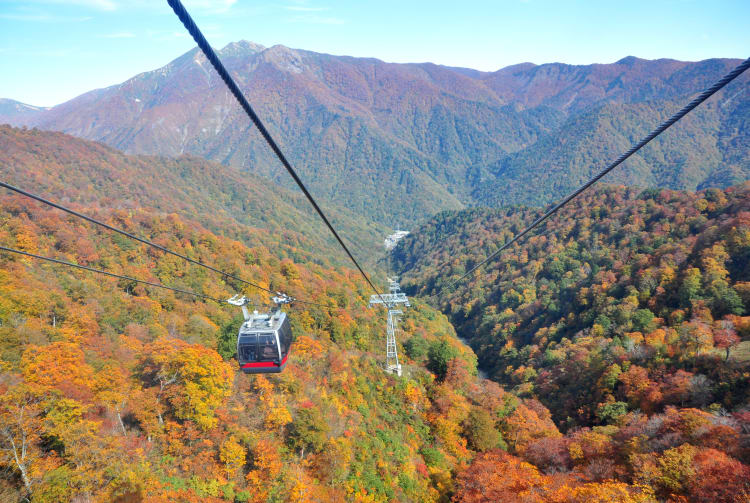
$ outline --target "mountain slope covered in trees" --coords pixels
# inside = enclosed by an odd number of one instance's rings
[[[112,149],[55,133],[2,129],[3,164],[10,181],[38,191],[108,223],[273,290],[281,290],[322,307],[292,306],[289,311],[296,341],[285,373],[274,377],[245,376],[237,371],[234,350],[241,317],[238,308],[4,253],[0,259],[0,501],[238,501],[435,501],[452,490],[452,470],[473,454],[456,419],[432,410],[432,396],[446,396],[445,407],[458,401],[447,386],[442,387],[424,364],[444,376],[449,365],[474,383],[475,358],[442,315],[418,303],[404,316],[404,334],[426,353],[404,362],[409,379],[392,379],[380,369],[385,324],[382,312],[367,308],[368,287],[354,270],[331,267],[323,249],[293,229],[268,232],[286,222],[265,222],[278,212],[301,228],[310,218],[287,203],[267,207],[283,190],[270,195],[223,167],[188,157],[169,159],[126,156]],[[220,276],[16,194],[0,194],[0,244],[222,299],[238,292]],[[216,213],[244,204],[245,214],[232,220]],[[269,301],[252,289],[244,291],[262,308]],[[480,407],[462,396],[459,407]]]
[[[494,382],[476,378],[474,353],[458,341],[448,319],[417,300],[405,313],[399,338],[405,377],[397,378],[381,371],[385,319],[382,312],[365,307],[370,291],[355,271],[280,257],[278,248],[244,244],[209,231],[196,222],[145,208],[89,208],[84,210],[135,233],[263,285],[324,306],[294,306],[289,309],[295,341],[286,370],[277,376],[245,376],[237,371],[233,348],[240,317],[235,307],[3,253],[0,262],[0,500],[9,501],[272,502],[321,502],[450,501],[476,476],[466,468],[479,451],[497,456],[500,448],[520,453],[527,443],[560,435],[543,405],[506,392]],[[16,195],[0,197],[0,241],[3,245],[221,298],[237,291],[215,275],[97,228]],[[627,496],[627,501],[650,501],[649,490],[624,482],[605,482],[572,474],[559,478],[541,501],[574,502],[580,493]],[[510,477],[523,477],[525,468],[505,471]],[[265,301],[255,290],[246,291],[261,306]],[[521,460],[505,454],[507,462],[519,464]]]
[[[579,198],[525,244],[516,247],[458,289],[443,288],[540,213],[537,208],[476,209],[438,214],[395,248],[395,265],[409,294],[434,294],[444,315],[417,299],[404,316],[398,348],[407,372],[400,378],[382,373],[384,313],[365,307],[370,293],[358,274],[336,257],[337,251],[300,196],[262,178],[190,156],[172,158],[125,155],[109,147],[56,133],[0,127],[0,157],[4,179],[256,283],[323,305],[290,307],[295,343],[286,372],[275,376],[244,376],[237,371],[233,353],[240,313],[230,306],[0,253],[0,501],[237,502],[419,501],[642,502],[667,501],[734,502],[750,498],[750,184],[693,193],[608,187]],[[452,180],[507,176],[506,192],[489,183],[475,200],[539,203],[567,188],[526,169],[544,160],[533,152],[536,144],[563,165],[573,152],[579,168],[619,148],[683,92],[726,62],[712,61],[698,66],[668,61],[655,66],[637,93],[630,86],[634,74],[612,74],[612,67],[521,66],[491,75],[427,65],[390,65],[392,82],[432,79],[419,96],[442,99],[449,72],[482,82],[470,91],[487,102],[510,100],[518,86],[524,93],[500,108],[513,139],[500,147],[506,160],[460,165],[456,144],[431,137],[415,148],[407,126],[397,131],[405,157],[359,147],[378,143],[368,129],[352,155],[366,152],[380,164],[368,167],[369,182],[356,170],[342,174],[332,165],[310,177],[348,209],[330,208],[336,224],[368,258],[382,227],[360,223],[351,210],[383,222],[386,205],[370,207],[367,190],[398,179],[403,194],[424,189],[402,217],[460,205],[474,188],[451,186]],[[0,193],[0,244],[222,298],[236,293],[238,285],[25,198]],[[627,181],[652,180],[654,184],[725,184],[745,178],[746,140],[742,95],[718,99],[671,138],[633,162]],[[314,55],[240,44],[225,48],[224,56],[241,60],[251,53],[293,76],[306,73]],[[194,52],[173,68],[139,77],[159,86],[170,80],[170,72],[197,71]],[[458,140],[480,143],[497,135],[465,130],[454,120]],[[442,130],[452,117],[440,110],[424,131]],[[590,147],[580,132],[591,130],[610,141]],[[659,162],[683,166],[679,177],[666,179]],[[373,124],[396,128],[399,119],[384,112]],[[418,158],[428,159],[406,179],[401,167]],[[545,120],[565,133],[558,149]],[[350,190],[341,193],[326,173],[336,173]],[[458,79],[450,99],[467,91],[468,81]],[[476,377],[477,359],[496,382]],[[618,66],[636,68],[650,63],[626,58]],[[393,160],[388,177],[382,178],[382,158]],[[522,191],[534,179],[540,194]],[[105,89],[87,96],[95,101],[111,92]],[[401,111],[415,96],[402,93]],[[449,205],[436,199],[456,191]],[[268,300],[248,290],[259,306]],[[457,340],[466,337],[478,356]],[[534,123],[533,135],[518,125]],[[384,65],[371,60],[374,75]]]
[[[205,213],[218,201],[231,208],[233,201],[213,175],[219,167],[186,156],[175,160],[124,156],[110,149],[57,134],[3,129],[4,165],[13,182],[43,188],[45,194],[128,231],[262,285],[321,305],[295,305],[289,309],[295,341],[285,373],[269,377],[239,374],[233,352],[240,318],[238,308],[4,253],[0,254],[0,501],[233,502],[424,502],[522,500],[548,503],[601,502],[651,502],[672,494],[685,494],[697,501],[729,501],[726,487],[739,495],[746,477],[746,451],[739,436],[743,416],[722,418],[696,409],[667,410],[646,427],[635,413],[617,416],[619,404],[612,407],[623,427],[561,432],[548,409],[522,387],[506,391],[497,383],[476,377],[476,355],[459,341],[447,318],[415,298],[404,314],[398,338],[404,377],[390,376],[381,371],[385,320],[384,312],[366,307],[370,292],[358,274],[345,266],[332,267],[300,234],[265,232],[262,204],[248,203],[246,216],[232,220]],[[15,194],[0,194],[0,244],[223,299],[238,291],[221,277]],[[260,305],[268,301],[253,290],[244,291]],[[135,176],[123,179],[126,167]]]
[[[568,119],[560,128],[542,137],[533,145],[504,157],[488,167],[492,181],[477,187],[474,198],[483,206],[502,206],[521,204],[540,206],[571,193],[650,132],[686,103],[684,99],[674,101],[648,102],[626,105],[609,103]],[[606,176],[607,182],[639,187],[665,187],[673,189],[692,190],[714,187],[726,187],[750,179],[750,100],[750,87],[742,85],[734,89],[731,97],[709,100],[631,158],[619,169]]]
[[[363,501],[428,500],[436,493],[419,451],[433,449],[442,474],[457,462],[434,443],[427,419],[429,374],[417,366],[412,380],[390,380],[377,366],[383,325],[382,314],[366,307],[367,288],[351,270],[336,270],[280,258],[260,244],[250,247],[211,233],[195,222],[145,209],[98,209],[97,215],[158,242],[264,285],[330,308],[290,308],[293,330],[297,339],[287,371],[281,376],[249,377],[237,373],[233,347],[241,316],[236,308],[153,288],[3,254],[0,258],[0,361],[2,365],[0,409],[0,500],[67,501],[84,498],[100,501],[343,501],[356,493]],[[5,245],[222,298],[235,293],[221,278],[107,233],[15,196],[1,197],[0,240]],[[449,324],[430,309],[417,306],[406,318],[406,332],[425,341],[444,344],[473,365],[473,354],[456,342]],[[261,306],[265,303],[256,291],[247,291]]]
[[[538,215],[538,209],[475,210],[440,215],[404,240],[396,249],[395,267],[405,274],[403,283],[411,293],[435,294],[462,336],[468,339],[491,374],[502,381],[525,387],[530,394],[556,376],[557,366],[567,363],[565,348],[579,339],[587,344],[608,344],[597,369],[590,369],[593,381],[623,354],[646,364],[654,358],[673,367],[698,368],[728,327],[743,326],[742,316],[750,314],[750,220],[750,185],[746,184],[725,190],[713,189],[698,194],[651,190],[643,192],[620,188],[601,189],[576,199],[523,244],[517,244],[453,290],[448,285]],[[569,381],[570,394],[559,388],[542,399],[559,401],[553,409],[556,418],[578,424],[595,424],[598,399],[581,393],[579,381]],[[730,410],[748,401],[746,395],[730,392],[713,381],[719,394],[711,394],[712,401]],[[664,404],[659,402],[650,405],[651,410]]]
[[[541,401],[566,435],[521,446],[520,455],[547,473],[579,469],[591,476],[636,481],[649,485],[660,499],[687,497],[689,501],[746,501],[749,489],[735,480],[727,486],[732,493],[709,489],[693,477],[707,455],[728,470],[746,474],[750,460],[750,203],[750,183],[723,190],[713,189],[697,193],[606,187],[581,196],[554,217],[539,231],[452,289],[451,283],[540,214],[536,209],[480,209],[440,214],[403,240],[394,251],[396,270],[402,273],[404,290],[413,295],[435,295],[435,301],[477,353],[479,363],[491,377],[519,396]],[[513,463],[503,459],[484,460],[481,470],[498,470]],[[701,453],[701,449],[719,449],[723,454]]]
[[[570,188],[556,179],[582,180],[695,94],[737,65],[737,60],[717,59],[695,62],[630,58],[604,65],[521,64],[488,73],[428,64],[390,64],[375,59],[334,56],[278,46],[267,48],[245,41],[226,45],[219,54],[275,137],[318,197],[388,226],[418,220],[440,211],[475,204],[547,203]],[[202,54],[196,48],[159,69],[139,75],[119,85],[93,91],[48,110],[0,116],[0,121],[37,126],[103,142],[130,153],[176,156],[189,152],[245,171],[291,183]],[[619,171],[612,180],[624,183],[692,190],[705,186],[726,186],[748,178],[748,76],[743,76],[718,95],[704,111],[692,115]],[[544,183],[529,186],[528,181],[539,178]],[[545,178],[560,171],[566,177]]]
[[[342,263],[348,260],[305,198],[298,191],[288,190],[266,179],[240,172],[232,168],[191,156],[183,156],[177,159],[148,156],[130,156],[98,143],[81,140],[64,134],[0,126],[0,162],[3,166],[3,181],[56,202],[102,208],[135,209],[146,206],[167,213],[178,213],[198,221],[209,228],[249,244],[257,243],[266,246],[282,246],[288,255]],[[370,252],[387,230],[383,227],[351,216],[348,211],[324,205],[333,222],[360,260],[374,264],[379,258]]]

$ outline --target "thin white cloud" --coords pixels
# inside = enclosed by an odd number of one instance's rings
[[[158,3],[154,0],[9,0],[9,3],[14,3],[26,6],[30,4],[43,5],[56,5],[75,6],[104,11],[112,11],[125,8],[162,8],[161,3]],[[214,13],[221,13],[226,12],[237,3],[237,0],[182,0],[188,9],[206,11]]]
[[[80,5],[80,6],[94,8],[104,10],[114,10],[117,6],[115,2],[111,0],[64,0],[57,3],[71,4]]]
[[[29,3],[53,5],[66,5],[68,6],[73,5],[100,10],[110,11],[117,9],[117,3],[113,0],[30,0]]]
[[[13,21],[47,23],[56,23],[79,22],[87,21],[93,19],[89,16],[74,17],[53,15],[46,13],[31,13],[27,14],[19,13],[0,13],[0,19],[4,19]]]
[[[225,36],[221,26],[222,25],[208,23],[203,27],[203,31],[206,36],[213,39]]]
[[[9,53],[17,56],[32,57],[41,57],[64,58],[73,55],[71,51],[67,49],[36,50],[30,50],[23,48],[19,49],[11,48],[2,48],[0,52]]]
[[[319,14],[325,12],[332,10],[327,6],[316,6],[312,5],[306,0],[290,0],[291,5],[283,5],[282,9],[297,14],[287,19],[286,22],[308,24],[333,25],[341,25],[346,23],[346,20],[338,17]]]
[[[185,32],[166,30],[146,30],[146,36],[151,39],[163,41],[178,39],[189,38],[189,34]]]
[[[222,13],[228,11],[231,7],[237,3],[237,0],[184,0],[185,7],[189,9],[196,9],[205,10],[216,13]]]
[[[115,39],[134,38],[137,36],[133,33],[128,31],[124,31],[122,32],[118,32],[101,35],[101,38]]]

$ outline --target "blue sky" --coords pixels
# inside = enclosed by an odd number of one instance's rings
[[[628,1],[500,0],[369,0],[183,0],[214,47],[243,39],[269,46],[276,44],[334,54],[375,57],[392,62],[431,62],[491,71],[519,62],[609,63],[628,55],[652,59],[664,57],[686,60],[726,57],[745,58],[750,56],[750,0],[632,0]],[[52,106],[92,89],[116,84],[138,73],[162,66],[194,46],[164,0],[0,0],[0,96],[36,105]]]

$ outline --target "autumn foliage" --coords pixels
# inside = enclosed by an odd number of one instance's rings
[[[466,415],[471,408],[481,410],[480,397],[466,398],[469,388],[477,387],[474,355],[456,337],[445,317],[416,300],[404,317],[400,340],[414,340],[447,354],[445,378],[467,389],[455,394],[419,360],[403,360],[410,377],[394,378],[380,370],[385,320],[381,312],[367,308],[368,291],[356,272],[307,261],[307,251],[295,252],[293,235],[280,244],[277,236],[254,240],[252,247],[210,231],[195,222],[146,208],[123,210],[76,206],[79,210],[255,282],[325,306],[292,306],[289,311],[295,340],[287,370],[278,376],[247,376],[238,372],[233,347],[241,317],[235,307],[4,254],[0,260],[0,500],[45,502],[78,501],[210,502],[436,501],[452,491],[454,470],[470,459],[477,445],[467,446]],[[236,293],[236,285],[163,254],[15,196],[2,195],[0,202],[0,240],[5,245],[222,298]],[[500,443],[501,432],[493,417],[481,429]],[[261,309],[267,300],[252,289],[245,291]],[[244,235],[263,236],[251,229]]]
[[[750,184],[723,189],[710,189],[694,194],[660,190],[639,191],[618,187],[601,188],[579,197],[546,224],[545,230],[510,248],[460,288],[445,288],[539,214],[534,208],[478,209],[440,214],[404,240],[394,252],[408,293],[436,294],[440,307],[477,352],[479,364],[515,398],[499,412],[501,432],[509,450],[551,479],[515,492],[519,502],[560,493],[560,501],[652,499],[662,501],[748,501],[750,358],[750,295]],[[499,500],[515,501],[504,492],[515,483],[507,471],[525,471],[516,459],[481,456],[460,477],[456,501],[479,501],[497,487]]]
[[[73,183],[65,194],[75,208],[263,286],[320,304],[289,307],[295,341],[284,374],[252,377],[238,372],[233,346],[241,317],[235,308],[122,280],[101,277],[6,254],[0,254],[0,501],[228,502],[495,502],[648,502],[655,501],[738,502],[747,500],[750,456],[749,374],[746,343],[750,336],[750,230],[748,186],[690,195],[606,189],[584,199],[592,209],[578,224],[561,224],[560,236],[538,236],[506,257],[485,276],[472,278],[467,289],[448,292],[440,300],[447,317],[415,297],[400,324],[399,351],[406,374],[401,378],[383,373],[384,313],[367,308],[368,289],[355,271],[312,258],[294,229],[279,237],[239,223],[210,230],[197,221],[139,205],[86,206],[85,187]],[[0,195],[0,244],[222,298],[238,292],[240,285],[22,198]],[[489,248],[532,212],[519,209],[481,216],[470,223]],[[464,271],[468,258],[452,251],[447,239],[432,264],[450,253],[450,275]],[[493,381],[477,376],[477,356],[458,340],[448,317],[471,342]],[[245,289],[259,308],[268,301],[255,290]],[[415,267],[412,278],[433,272]]]

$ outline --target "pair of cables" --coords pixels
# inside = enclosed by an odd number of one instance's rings
[[[279,293],[247,280],[207,264],[199,260],[194,259],[146,239],[137,236],[124,230],[55,202],[5,182],[0,181],[0,186],[11,191],[65,212],[69,214],[144,244],[168,254],[175,256],[187,262],[204,268],[227,278],[263,291],[270,294],[275,295]],[[96,273],[140,283],[189,295],[218,302],[222,301],[200,293],[172,287],[127,276],[117,274],[53,258],[39,255],[12,248],[0,246],[0,251],[21,255],[36,259],[89,271]],[[299,299],[293,298],[294,302],[328,308],[328,306]]]
[[[179,0],[169,0],[169,3],[227,86],[275,154],[289,173],[365,280],[377,295],[382,296],[378,290],[350,251],[287,159],[220,60]],[[177,257],[190,263],[205,268],[228,278],[271,294],[279,293],[262,286],[226,272],[123,230],[32,193],[4,182],[0,181],[0,186],[17,193],[63,211],[94,224]],[[0,251],[12,253],[105,275],[148,285],[219,302],[222,301],[199,293],[171,287],[76,264],[7,247],[0,247]],[[328,306],[294,298],[295,302],[327,308]]]

